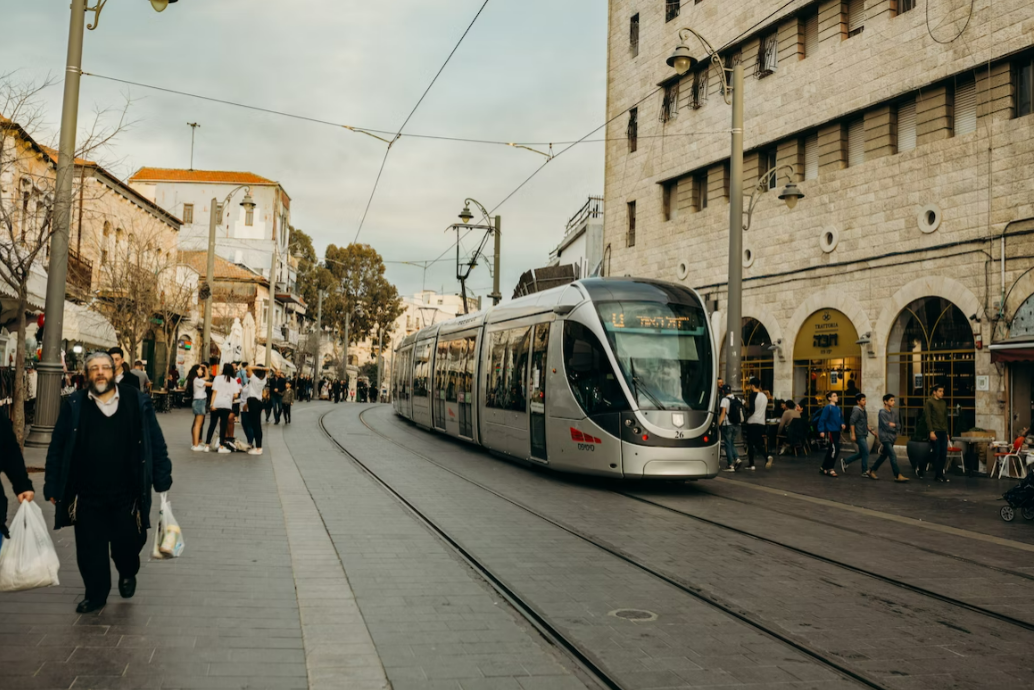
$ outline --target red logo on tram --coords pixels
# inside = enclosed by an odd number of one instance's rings
[[[598,438],[572,427],[570,429],[572,440],[579,443],[589,443],[600,444],[603,442]]]

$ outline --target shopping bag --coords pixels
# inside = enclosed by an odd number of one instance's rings
[[[166,491],[160,494],[160,506],[159,515],[152,552],[152,557],[156,559],[175,558],[182,554],[184,547],[184,542],[180,527],[171,510],[171,503],[168,499]]]
[[[58,573],[60,563],[40,507],[31,501],[22,501],[10,529],[11,538],[4,541],[0,553],[0,591],[17,591],[59,585]]]

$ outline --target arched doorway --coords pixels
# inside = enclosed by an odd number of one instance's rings
[[[846,315],[836,309],[824,309],[814,313],[805,320],[798,333],[793,350],[794,366],[793,389],[794,400],[803,401],[806,418],[810,419],[815,411],[825,405],[825,395],[830,392],[838,392],[841,408],[848,407],[854,404],[853,397],[861,389],[862,377],[861,347],[855,326]]]
[[[741,338],[741,390],[748,390],[747,383],[751,377],[757,377],[761,382],[762,390],[769,391],[770,406],[772,405],[771,394],[774,383],[774,352],[772,348],[772,340],[766,327],[758,320],[752,317],[744,317],[742,321]],[[724,377],[725,367],[725,348],[721,348],[721,359],[719,367],[719,375]]]
[[[935,384],[944,385],[949,411],[949,431],[952,436],[973,428],[975,421],[975,348],[972,328],[968,318],[956,305],[941,297],[924,297],[911,302],[898,316],[888,338],[887,357],[887,392],[895,394],[902,424],[900,435],[911,435],[925,402]]]

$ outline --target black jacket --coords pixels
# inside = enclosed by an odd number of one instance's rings
[[[119,383],[119,385],[131,387],[137,390],[141,390],[141,379],[133,373],[132,375],[131,370],[124,372],[122,379]]]
[[[172,486],[171,465],[165,440],[157,419],[150,397],[122,383],[119,387],[120,404],[131,404],[134,400],[139,406],[139,417],[141,424],[137,462],[141,464],[140,481],[140,511],[143,529],[150,529],[149,517],[151,502],[151,488],[160,493],[168,490]],[[73,524],[68,508],[75,495],[69,495],[68,484],[71,473],[72,456],[75,449],[83,405],[92,403],[87,396],[87,391],[79,391],[69,396],[61,409],[47,454],[44,495],[47,500],[56,499],[55,530]]]
[[[33,485],[28,476],[20,446],[18,445],[12,424],[5,411],[0,411],[0,471],[6,474],[11,483],[15,495],[34,490]],[[5,537],[9,536],[6,526],[6,520],[8,501],[6,496],[0,486],[0,531]]]

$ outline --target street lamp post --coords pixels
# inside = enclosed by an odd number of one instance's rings
[[[722,59],[709,42],[693,29],[684,28],[679,31],[681,43],[666,61],[681,77],[691,70],[697,62],[686,43],[690,35],[695,36],[705,48],[711,61],[717,67],[724,98],[731,105],[732,115],[730,169],[730,190],[728,290],[725,381],[733,387],[735,393],[741,393],[742,375],[741,352],[738,346],[742,329],[743,243],[742,232],[748,228],[756,201],[755,196],[760,183],[751,197],[746,224],[744,220],[743,199],[743,103],[744,77],[742,64],[737,63],[730,69],[726,68]],[[790,183],[780,196],[791,209],[796,205],[796,201],[804,196],[793,183],[791,176]],[[732,73],[731,87],[726,76],[727,71]]]
[[[493,301],[493,305],[498,305],[501,300],[500,281],[501,241],[501,216],[497,214],[494,218],[494,224],[489,226],[494,235],[493,283],[493,291],[489,296]],[[483,214],[485,218],[491,221],[491,217],[489,213],[481,203],[471,198],[466,198],[464,208],[459,217],[463,224],[467,224],[474,218],[469,207],[471,203],[475,204]],[[464,309],[466,312],[466,297],[464,293]]]
[[[45,447],[49,445],[60,407],[63,370],[61,359],[61,344],[63,333],[63,313],[67,278],[69,239],[73,201],[72,197],[75,159],[77,120],[80,89],[84,28],[97,29],[99,17],[107,0],[95,0],[95,6],[88,8],[86,0],[72,0],[66,63],[54,206],[53,231],[50,240],[50,254],[45,308],[46,322],[42,346],[42,356],[38,367],[36,418],[25,444],[31,447]],[[155,9],[161,12],[172,0],[150,0]],[[94,12],[93,22],[87,26],[85,14],[89,11]]]
[[[240,205],[247,210],[253,210],[256,205],[251,196],[250,187],[242,185],[235,188],[229,192],[221,205],[216,198],[211,198],[209,235],[208,242],[206,276],[206,287],[207,295],[204,306],[203,341],[202,349],[203,365],[208,366],[211,355],[211,330],[214,274],[216,253],[216,231],[222,220],[222,211],[229,203],[233,195],[241,189],[246,189],[245,196]]]

